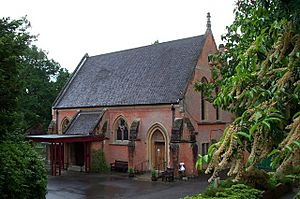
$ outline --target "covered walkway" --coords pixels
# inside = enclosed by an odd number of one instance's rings
[[[91,155],[91,143],[94,142],[104,141],[104,136],[96,133],[95,130],[101,120],[103,115],[105,111],[103,109],[98,111],[81,111],[76,115],[72,121],[67,127],[64,134],[54,134],[34,135],[30,135],[26,137],[34,142],[49,143],[50,145],[50,155],[51,173],[54,177],[57,173],[57,162],[58,164],[58,175],[61,175],[61,171],[63,166],[64,150],[64,145],[67,143],[83,143],[83,154],[85,170],[87,173],[90,169]]]
[[[35,142],[50,143],[50,157],[51,173],[54,177],[57,173],[57,168],[58,170],[58,175],[61,175],[63,156],[64,152],[63,151],[63,147],[65,143],[69,143],[82,142],[84,145],[84,160],[85,172],[86,172],[90,171],[91,153],[91,144],[92,142],[103,141],[103,137],[101,136],[85,135],[65,135],[53,134],[50,134],[46,135],[37,135],[27,136],[27,138]],[[57,166],[57,161],[58,163],[58,169]]]

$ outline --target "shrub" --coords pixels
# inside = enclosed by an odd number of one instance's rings
[[[128,173],[130,173],[134,174],[135,173],[134,168],[129,168],[128,171]]]
[[[209,184],[209,185],[205,191],[201,194],[208,197],[212,197],[215,196],[217,192],[221,192],[225,189],[223,188],[229,188],[233,185],[238,183],[233,181],[229,179],[225,179],[227,180],[222,180],[219,187],[215,187],[213,183]]]
[[[104,152],[101,150],[93,150],[91,154],[92,158],[91,163],[91,171],[94,172],[107,172],[109,168],[108,167],[106,161]]]
[[[266,190],[270,188],[268,187],[269,181],[269,176],[265,171],[257,169],[253,169],[253,170],[248,171],[243,174],[241,180],[242,182],[255,188],[261,190]]]
[[[268,186],[270,190],[272,190],[276,189],[277,184],[279,183],[277,178],[276,173],[272,172],[269,172],[268,175],[269,175]]]
[[[300,175],[296,173],[291,172],[291,174],[278,173],[277,172],[275,176],[278,183],[282,183],[287,185],[300,186]]]
[[[300,189],[299,191],[295,197],[295,199],[300,199]]]
[[[43,161],[39,157],[36,151],[32,147],[29,143],[25,142],[14,143],[7,141],[0,144],[0,188],[1,198],[7,198],[12,199],[17,198],[28,199],[34,198],[36,199],[45,198],[47,190],[46,188],[47,184],[47,173],[44,167]]]
[[[158,175],[157,171],[154,169],[151,171],[151,176],[153,177],[157,177]]]
[[[212,196],[211,194],[211,196],[203,194],[201,194],[189,197],[185,197],[185,199],[204,199],[208,198],[215,199],[225,199],[223,198],[232,199],[257,199],[262,198],[262,191],[260,191],[249,186],[242,184],[235,184],[227,188],[220,189]]]

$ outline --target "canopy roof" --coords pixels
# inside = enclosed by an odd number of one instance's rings
[[[94,134],[94,131],[97,126],[102,118],[103,114],[104,114],[104,110],[100,110],[98,111],[80,111],[71,122],[69,126],[67,128],[65,134],[55,134],[35,135],[31,135],[27,136],[27,138],[36,142],[45,142],[56,143],[77,142],[87,142],[100,141],[104,139],[103,136],[97,135]]]
[[[59,143],[63,143],[80,142],[91,142],[102,141],[104,138],[101,136],[82,135],[70,135],[52,134],[48,134],[46,135],[28,135],[27,138],[35,142],[40,142]]]
[[[80,111],[76,116],[71,122],[65,132],[65,135],[88,135],[93,134],[95,127],[97,126],[101,119],[104,113],[104,111],[100,110],[98,111]]]

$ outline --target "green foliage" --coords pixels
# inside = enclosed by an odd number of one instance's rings
[[[128,173],[133,174],[134,174],[134,168],[129,168],[128,171]]]
[[[30,26],[26,18],[18,20],[12,20],[8,18],[2,18],[0,21],[0,61],[1,65],[0,72],[0,90],[1,100],[0,98],[1,110],[0,119],[1,139],[6,139],[8,135],[10,139],[14,139],[13,132],[23,132],[31,128],[41,128],[45,131],[50,121],[51,113],[51,106],[55,98],[70,75],[66,70],[61,68],[59,64],[54,61],[47,58],[47,54],[42,50],[31,44],[36,37],[29,34],[27,30]]]
[[[273,158],[272,166],[280,172],[289,169],[290,165],[294,165],[299,162],[300,144],[300,133],[299,129],[300,121],[300,42],[299,15],[300,5],[299,0],[259,0],[255,1],[249,0],[242,0],[236,2],[235,21],[228,27],[223,39],[226,43],[224,52],[218,53],[209,57],[212,73],[212,81],[204,85],[200,82],[195,85],[196,90],[203,91],[214,105],[230,111],[236,115],[236,119],[227,129],[211,157],[206,172],[214,172],[211,179],[215,178],[220,170],[230,168],[229,174],[239,179],[244,171],[253,167],[268,156]],[[245,147],[250,154],[246,164],[242,160]],[[212,95],[217,87],[219,91],[217,95]]]
[[[36,152],[28,143],[24,142],[17,143],[9,142],[2,142],[0,145],[0,188],[1,198],[13,199],[22,198],[26,199],[37,198],[45,198],[46,193],[47,179],[47,174],[42,161]]]
[[[257,169],[253,169],[253,170],[246,172],[245,172],[241,178],[241,181],[246,184],[257,189],[261,190],[265,190],[269,189],[269,176],[265,171]]]
[[[243,184],[232,184],[234,185],[230,185],[230,187],[225,186],[214,190],[214,192],[210,191],[205,193],[189,197],[185,197],[185,199],[205,199],[203,198],[220,199],[224,198],[233,199],[257,199],[262,198],[262,191],[255,189]]]
[[[208,154],[204,155],[198,154],[198,158],[196,162],[196,166],[195,164],[196,169],[200,170],[200,172],[203,168],[204,164],[209,163],[216,148],[217,144],[218,143],[214,143],[213,145],[212,143],[208,149]]]
[[[295,166],[297,167],[293,167],[287,172],[289,173],[277,173],[273,174],[274,177],[278,183],[289,184],[293,185],[294,186],[300,186],[300,166]]]
[[[155,45],[160,43],[159,40],[157,40],[155,41],[150,45]]]
[[[200,195],[202,195],[208,197],[212,197],[216,196],[217,191],[218,192],[222,192],[225,188],[229,188],[233,185],[238,184],[238,183],[233,181],[230,179],[226,179],[221,181],[219,186],[217,187],[213,184],[215,183],[210,183],[206,190]]]
[[[16,131],[18,129],[20,122],[18,121],[19,115],[16,111],[17,101],[20,94],[22,85],[19,80],[19,70],[22,64],[22,56],[28,45],[32,41],[33,37],[29,33],[25,31],[29,27],[29,22],[25,18],[18,20],[11,20],[8,18],[2,18],[0,21],[0,88],[0,129],[1,131],[0,136],[0,140],[2,140],[12,132]]]
[[[24,119],[24,124],[26,129],[35,128],[39,128],[45,132],[51,120],[51,106],[59,92],[68,78],[70,74],[64,69],[60,68],[60,65],[53,60],[49,60],[46,53],[43,50],[39,49],[35,46],[31,46],[25,51],[24,55],[24,59],[20,71],[20,75],[23,85],[21,94],[19,102],[20,107],[20,111],[23,115]]]
[[[274,190],[276,187],[276,186],[279,182],[276,175],[275,176],[275,172],[269,172],[268,175],[269,175],[268,186],[270,190]]]
[[[104,153],[102,150],[93,150],[91,154],[92,159],[91,164],[91,170],[92,172],[96,172],[100,173],[107,172],[109,169],[106,162],[105,158],[105,154]]]
[[[42,162],[33,148],[28,143],[24,142],[24,132],[33,127],[41,126],[45,129],[50,120],[51,112],[51,104],[59,91],[62,84],[66,79],[68,75],[67,71],[60,68],[58,64],[52,60],[48,60],[46,53],[30,43],[37,38],[29,34],[27,30],[30,24],[25,17],[19,20],[12,20],[8,18],[2,18],[0,21],[0,116],[0,188],[1,198],[45,198],[46,190],[47,176]]]
[[[151,176],[155,178],[158,177],[158,172],[157,171],[153,169],[151,172]]]
[[[35,142],[30,144],[32,145],[32,146],[39,156],[39,157],[43,157],[41,158],[46,159],[47,155],[47,144],[43,143]]]

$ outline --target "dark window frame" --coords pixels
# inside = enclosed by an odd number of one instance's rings
[[[206,114],[206,107],[207,109],[206,101],[204,96],[204,92],[202,89],[200,93],[201,97],[200,103],[201,109],[201,117],[200,115],[201,120],[205,120],[207,119]],[[206,78],[204,76],[201,80],[202,84],[207,84],[208,82]]]
[[[207,155],[208,153],[209,143],[202,143],[201,147],[202,146],[201,150],[202,154],[203,155]]]
[[[128,141],[129,139],[128,125],[124,119],[123,118],[119,118],[121,119],[118,119],[117,123],[116,134],[116,141]]]

